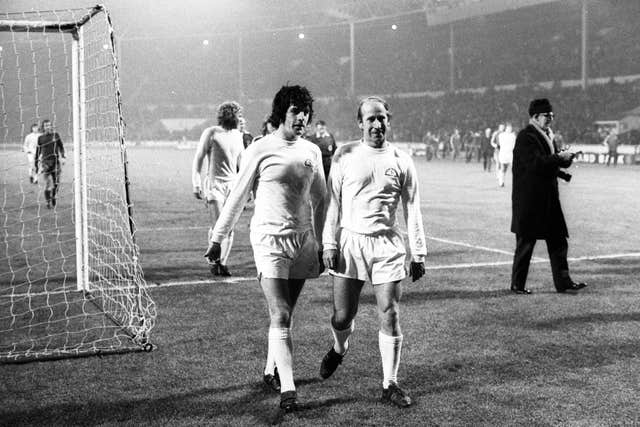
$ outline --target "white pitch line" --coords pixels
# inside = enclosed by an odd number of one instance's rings
[[[183,281],[160,283],[153,283],[147,282],[146,289],[160,288],[180,286],[203,285],[230,284],[235,284],[257,280],[255,276],[248,276],[244,277],[234,277],[225,279],[209,280]],[[502,261],[500,262],[470,263],[466,263],[442,265],[426,266],[426,270],[434,270],[457,269],[498,266],[511,265],[513,261]],[[568,258],[568,261],[576,262],[592,260],[624,258],[640,258],[640,252],[587,256]],[[50,295],[71,292],[76,287],[71,287],[71,289],[50,292],[28,293],[0,295],[0,298],[19,298]],[[538,258],[531,261],[533,263],[537,263],[548,262],[548,259]],[[328,276],[328,273],[324,272],[321,276]],[[133,289],[132,286],[127,289]]]
[[[454,245],[467,247],[475,249],[485,250],[486,251],[498,253],[505,254],[513,256],[513,252],[504,250],[477,245],[461,242],[451,240],[432,236],[426,236],[426,238],[437,241]]]
[[[504,254],[511,256],[513,256],[515,252],[499,249],[493,248],[456,241],[451,240],[432,236],[426,236],[426,238],[432,240],[450,244],[460,246],[497,253]],[[531,261],[539,261],[543,259],[538,257],[533,257]]]
[[[574,261],[595,260],[604,259],[627,258],[631,258],[640,257],[640,252],[633,252],[631,253],[625,253],[605,255],[588,256],[576,257],[572,257],[568,258],[568,261]]]
[[[208,230],[210,227],[202,226],[191,226],[185,227],[181,226],[179,227],[160,227],[148,228],[146,227],[136,228],[136,232],[146,232],[167,231],[171,231],[194,230]]]

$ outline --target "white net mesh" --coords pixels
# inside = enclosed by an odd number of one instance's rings
[[[0,178],[2,185],[0,198],[0,361],[7,361],[120,351],[145,347],[155,320],[155,306],[146,291],[143,274],[138,261],[128,189],[127,166],[112,27],[107,13],[99,8],[0,15]],[[33,155],[23,151],[23,142],[33,123],[50,120],[63,143],[66,159],[60,158],[60,175],[53,178],[41,173],[37,182],[31,183]],[[79,74],[73,73],[74,55],[78,58]],[[74,139],[74,116],[79,127]],[[77,39],[79,50],[71,47]],[[47,171],[40,161],[40,172]],[[79,89],[74,97],[74,86]]]

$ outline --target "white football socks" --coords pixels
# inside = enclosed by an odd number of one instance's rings
[[[381,356],[383,372],[383,388],[387,388],[391,382],[397,383],[397,375],[400,359],[403,336],[392,336],[386,335],[381,331],[379,331],[379,347]]]
[[[269,328],[269,349],[268,353],[272,353],[280,377],[281,389],[281,393],[292,390],[296,390],[293,378],[293,349],[290,328]]]
[[[334,338],[334,344],[333,348],[339,355],[344,355],[348,349],[349,344],[348,339],[353,332],[355,327],[353,319],[349,327],[343,330],[336,330],[334,327],[332,322],[330,322],[331,326],[332,333]]]

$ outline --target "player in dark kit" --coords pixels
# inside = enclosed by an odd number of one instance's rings
[[[323,120],[316,121],[316,130],[315,134],[309,136],[308,139],[320,148],[322,155],[322,160],[325,177],[328,178],[331,165],[332,156],[335,151],[336,147],[335,139],[332,134],[328,132],[326,124]]]
[[[42,122],[43,134],[39,136],[34,161],[34,167],[37,174],[39,171],[44,175],[45,185],[45,197],[48,209],[56,206],[56,197],[59,185],[61,174],[61,159],[65,159],[65,154],[62,141],[58,133],[53,131],[53,126],[50,120],[45,120]]]

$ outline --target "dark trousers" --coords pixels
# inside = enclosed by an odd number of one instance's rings
[[[556,290],[564,290],[566,284],[570,282],[567,258],[568,248],[567,238],[563,236],[554,236],[545,238],[547,246],[551,267],[554,284]],[[524,237],[520,235],[516,235],[516,248],[513,263],[511,283],[511,288],[524,289],[532,255],[537,240],[534,238]]]
[[[482,153],[483,165],[483,169],[486,171],[490,172],[491,170],[492,157],[492,153],[488,152],[484,152]]]

